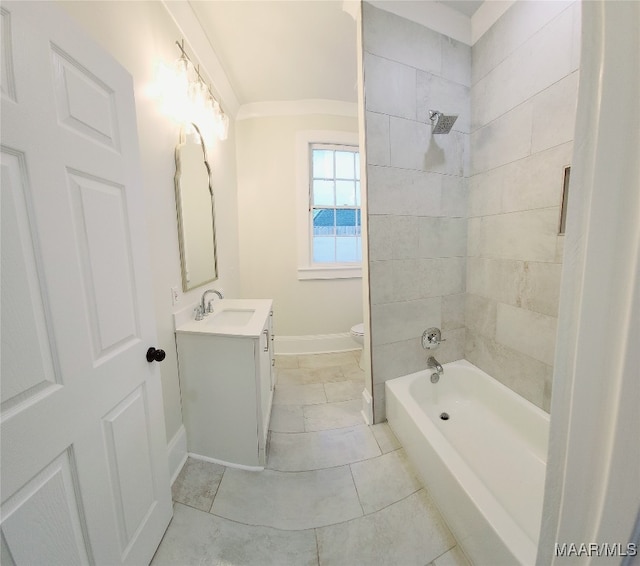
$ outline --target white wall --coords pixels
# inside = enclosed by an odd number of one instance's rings
[[[108,51],[133,76],[144,193],[148,208],[146,217],[139,220],[145,222],[148,230],[159,346],[166,351],[167,356],[161,366],[167,439],[172,439],[182,425],[181,404],[172,316],[171,287],[181,288],[181,279],[174,188],[174,148],[178,141],[178,127],[160,113],[158,102],[150,95],[158,60],[170,65],[179,55],[174,43],[183,36],[160,2],[83,2],[63,1],[61,5],[95,41]],[[234,124],[232,120],[228,141],[217,143],[210,154],[213,167],[213,184],[216,202],[219,279],[214,286],[223,289],[228,297],[237,296],[239,292]],[[175,310],[196,301],[202,290],[197,289],[185,295],[180,294],[180,301]]]
[[[259,117],[237,121],[238,201],[241,291],[243,297],[262,298],[274,298],[274,332],[277,337],[294,337],[348,333],[351,326],[362,321],[362,279],[310,280],[298,280],[297,216],[296,207],[298,188],[296,184],[296,133],[307,130],[328,130],[358,133],[357,118],[313,114],[305,115]]]
[[[638,65],[640,8],[639,2],[612,2],[601,0],[583,3],[583,23],[582,61],[575,138],[576,149],[574,177],[580,191],[570,195],[559,321],[544,509],[537,564],[541,566],[573,564],[638,564],[638,556],[626,563],[621,554],[598,557],[596,553],[573,558],[554,556],[554,544],[619,543],[625,554],[640,505],[640,444],[637,437],[640,430],[640,351],[638,347],[640,331],[640,169],[638,158],[640,151],[640,69]]]

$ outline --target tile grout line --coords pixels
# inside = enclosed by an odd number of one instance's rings
[[[173,502],[192,509],[196,511],[203,513],[237,524],[250,527],[256,527],[275,530],[281,532],[287,532],[300,533],[312,530],[316,531],[319,529],[343,524],[372,516],[416,494],[423,490],[426,492],[426,488],[420,487],[419,489],[405,496],[400,499],[370,513],[363,513],[361,516],[334,523],[301,529],[286,529],[279,527],[257,523],[247,523],[234,519],[229,518],[213,512],[208,512],[188,504],[177,501]],[[458,542],[434,559],[435,560],[454,548]],[[358,496],[358,500],[361,507],[360,498],[356,488],[356,492]]]
[[[350,463],[349,465],[349,469],[351,477],[356,493],[362,513],[363,518],[366,514],[365,514],[360,495],[357,486],[351,465]]]
[[[219,492],[220,488],[221,485],[225,475],[228,468],[224,466],[223,472],[219,482],[216,488],[216,490],[212,499],[211,505],[210,505],[208,513],[213,514],[212,511],[215,500]]]
[[[313,529],[314,531],[316,546],[316,554],[317,562],[318,566],[320,566],[320,558],[319,547],[318,532],[318,528],[316,527]]]
[[[384,451],[379,441],[377,436],[373,432],[373,430],[371,430],[371,431],[378,446],[381,452],[381,454],[384,454]],[[370,426],[372,428],[376,425],[367,425]]]
[[[337,525],[341,525],[373,516],[378,513],[400,502],[405,500],[422,491],[428,493],[424,487],[422,487],[417,490],[409,494],[395,502],[389,504],[377,510],[367,514],[365,514],[363,510],[363,515],[334,523],[301,529],[285,529],[278,527],[256,523],[246,523],[225,517],[225,516],[214,513],[210,513],[211,515],[237,524],[254,527],[261,527],[269,529],[272,529],[283,532],[301,532],[329,527],[333,527]],[[447,550],[451,550],[453,546]],[[360,504],[359,495],[358,500]],[[447,529],[450,531],[447,525]]]
[[[370,513],[365,513],[362,517],[358,517],[330,525],[331,526],[342,524],[367,517],[370,517],[378,513],[411,497],[421,491],[425,491],[428,495],[428,493],[425,487],[421,486],[420,488],[396,501],[388,504]],[[450,530],[447,525],[447,529]]]
[[[386,455],[381,453],[381,454],[367,458],[364,458],[350,462],[325,467],[308,469],[300,470],[282,470],[274,468],[266,468],[264,469],[284,474],[295,473],[304,473],[320,471],[329,470],[346,467],[351,465],[369,461]]]
[[[458,546],[457,540],[456,542],[453,546],[446,550],[442,553],[436,557],[434,557],[430,562],[435,564],[436,559],[437,560]],[[462,554],[465,556],[466,559],[466,555]],[[448,524],[447,527],[448,529]]]
[[[277,434],[288,435],[298,435],[316,433],[325,432],[334,430],[338,430],[348,428],[353,428],[360,427],[369,426],[364,421],[360,424],[355,424],[332,428],[315,430],[316,431],[281,431],[269,429],[270,434],[272,432]]]
[[[302,529],[285,529],[278,527],[256,523],[245,523],[236,519],[232,519],[216,513],[208,513],[210,515],[219,519],[233,523],[239,525],[250,527],[269,529],[284,533],[302,533],[314,530],[321,527],[309,527]],[[194,510],[206,513],[203,511],[184,504],[180,504],[194,509]],[[331,524],[326,526],[332,526]]]
[[[177,500],[171,500],[174,505],[176,504],[184,506],[199,512],[204,513],[208,515],[211,514],[207,511],[200,508],[196,507],[188,503]],[[172,519],[170,520],[173,520],[173,516]]]

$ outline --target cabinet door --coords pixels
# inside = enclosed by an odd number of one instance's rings
[[[265,323],[259,343],[260,345],[258,375],[260,394],[260,407],[259,407],[261,423],[260,438],[260,449],[262,453],[266,448],[266,441],[268,432],[273,392],[272,375],[272,348],[269,318]]]
[[[271,387],[272,392],[275,388],[277,375],[275,369],[275,345],[273,329],[273,311],[270,311],[268,319],[268,323],[270,342],[270,363],[271,369],[270,371]]]

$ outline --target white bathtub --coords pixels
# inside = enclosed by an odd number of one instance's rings
[[[444,373],[437,384],[430,383],[431,370],[422,371],[386,382],[386,411],[389,424],[397,436],[462,548],[475,566],[512,566],[516,564],[531,565],[535,563],[540,526],[546,465],[549,419],[548,414],[510,390],[470,363],[464,360],[443,365]],[[444,411],[451,417],[445,421],[439,417]]]

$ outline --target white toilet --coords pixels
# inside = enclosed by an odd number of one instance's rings
[[[360,323],[353,326],[350,330],[350,334],[352,339],[356,342],[362,347],[364,346],[364,323]],[[363,363],[363,356],[360,356],[360,368],[364,370]]]
[[[352,339],[356,341],[360,346],[364,346],[364,325],[362,322],[351,327],[350,332]]]

